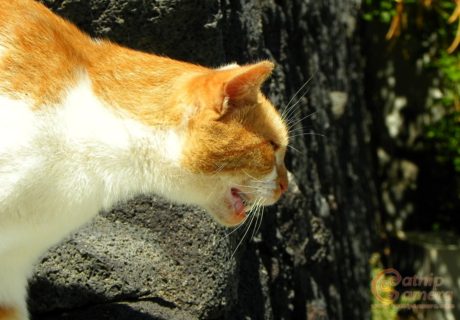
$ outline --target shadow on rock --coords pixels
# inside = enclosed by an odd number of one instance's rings
[[[32,320],[55,320],[59,319],[68,320],[86,320],[90,319],[109,320],[135,320],[188,319],[195,319],[195,317],[177,309],[176,305],[158,298],[150,298],[142,300],[132,301],[123,301],[124,297],[120,297],[120,301],[107,302],[104,296],[96,293],[90,289],[79,285],[58,286],[42,278],[33,283],[35,293],[40,291],[36,289],[51,290],[56,293],[55,298],[58,300],[61,295],[67,298],[72,297],[75,299],[75,307],[58,309],[46,312],[42,312],[40,306],[35,303],[31,302]],[[78,301],[92,301],[91,306],[85,305],[79,305]]]

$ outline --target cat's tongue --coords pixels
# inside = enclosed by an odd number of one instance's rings
[[[232,200],[232,204],[235,211],[236,214],[237,212],[237,215],[245,215],[245,206],[243,202],[243,200],[240,194],[242,192],[241,191],[235,188],[232,188],[231,190]]]

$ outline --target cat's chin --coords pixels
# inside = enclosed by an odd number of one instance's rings
[[[272,197],[262,198],[257,198],[257,202],[250,194],[244,192],[237,188],[233,187],[228,190],[222,198],[218,199],[214,199],[214,202],[203,207],[219,224],[228,227],[235,227],[246,221],[247,213],[251,211],[256,202],[258,206],[268,206],[277,202],[282,194],[282,191],[275,191]]]
[[[216,221],[220,224],[227,227],[234,227],[239,225],[245,221],[247,216],[246,211],[238,212],[237,212],[223,206],[219,209],[213,209],[205,208],[205,209],[214,219]]]
[[[243,193],[239,190],[233,187],[224,198],[219,202],[205,208],[216,221],[220,224],[224,226],[230,227],[234,227],[244,222],[247,216],[246,212],[247,212],[246,200]]]

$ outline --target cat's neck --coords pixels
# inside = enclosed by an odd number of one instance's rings
[[[124,149],[111,150],[118,153],[127,160],[120,162],[116,161],[113,168],[107,168],[107,172],[111,172],[111,176],[122,181],[106,181],[110,188],[118,187],[119,197],[113,189],[106,193],[119,198],[129,197],[139,193],[153,193],[170,196],[184,187],[178,185],[181,181],[185,184],[190,184],[190,175],[181,168],[180,159],[184,137],[187,132],[187,119],[193,109],[184,95],[184,86],[192,77],[207,70],[202,67],[132,50],[114,45],[108,42],[96,43],[95,51],[104,54],[87,67],[93,93],[104,106],[118,117],[120,126],[119,131],[126,133],[127,144]],[[109,206],[112,200],[108,199]]]
[[[103,199],[103,207],[110,207],[115,203],[141,193],[154,193],[166,195],[173,191],[174,187],[173,183],[178,175],[187,175],[180,167],[180,157],[182,145],[183,129],[178,125],[164,125],[150,126],[137,119],[130,111],[122,107],[123,100],[118,100],[112,97],[105,98],[95,91],[93,80],[88,73],[82,72],[75,86],[68,89],[68,94],[62,101],[59,107],[41,111],[45,117],[51,117],[55,123],[55,136],[50,140],[56,140],[57,150],[49,150],[49,154],[59,155],[62,148],[68,152],[62,160],[77,163],[83,174],[94,181],[88,182],[101,188],[95,192],[100,192]],[[123,91],[127,96],[131,92],[126,86]]]
[[[184,114],[190,106],[184,105],[184,88],[189,80],[199,74],[207,72],[206,68],[192,64],[177,61],[151,54],[140,52],[114,45],[109,42],[101,41],[92,45],[93,52],[90,56],[92,60],[86,68],[90,77],[95,94],[112,107],[124,110],[140,121],[150,126],[175,126],[181,122]]]

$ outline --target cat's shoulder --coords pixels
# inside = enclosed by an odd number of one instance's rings
[[[0,0],[0,35],[1,37],[17,41],[20,40],[27,40],[31,42],[38,40],[44,41],[52,39],[55,41],[70,36],[77,40],[85,35],[78,30],[75,26],[68,22],[63,18],[53,13],[41,3],[34,0]]]
[[[33,0],[0,0],[0,29],[3,30],[11,26],[23,26],[22,29],[27,28],[28,25],[33,24],[43,19],[49,18],[47,11],[41,4]]]
[[[93,41],[76,27],[62,18],[54,14],[41,3],[31,0],[0,0],[0,95],[5,95],[16,98],[26,96],[35,101],[35,105],[55,104],[68,87],[74,86],[79,73],[85,66],[86,56],[91,50]]]

